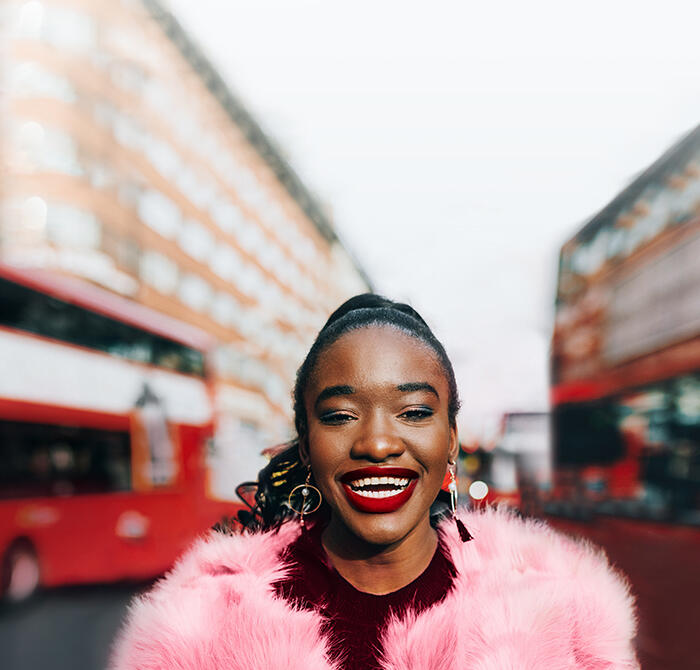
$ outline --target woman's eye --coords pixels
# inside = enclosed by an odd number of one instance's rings
[[[332,412],[320,416],[320,420],[322,424],[329,425],[338,425],[346,423],[354,419],[354,416],[350,414],[342,412]]]
[[[399,416],[410,421],[418,421],[426,419],[431,417],[434,413],[432,409],[425,407],[420,408],[413,408],[405,411]]]

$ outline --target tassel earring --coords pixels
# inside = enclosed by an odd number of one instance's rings
[[[465,543],[473,539],[473,538],[463,523],[457,515],[457,509],[458,495],[456,477],[456,467],[455,463],[448,463],[450,477],[450,481],[448,485],[448,489],[450,494],[452,517],[456,525],[461,541]]]

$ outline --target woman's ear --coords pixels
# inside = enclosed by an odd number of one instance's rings
[[[459,444],[458,433],[456,425],[450,427],[449,447],[448,458],[448,462],[455,463],[457,459],[459,452]]]
[[[301,463],[305,466],[309,465],[310,461],[309,457],[308,440],[306,436],[299,437],[298,446],[299,456]]]

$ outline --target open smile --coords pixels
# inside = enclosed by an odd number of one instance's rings
[[[346,497],[351,505],[359,511],[367,513],[389,513],[397,510],[409,500],[418,481],[418,476],[416,472],[405,468],[375,466],[354,470],[345,474],[341,479]]]

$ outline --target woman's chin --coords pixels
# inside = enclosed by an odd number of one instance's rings
[[[420,523],[404,514],[365,514],[354,512],[348,515],[334,513],[334,517],[340,520],[341,528],[336,529],[343,533],[344,543],[351,542],[355,539],[359,545],[373,545],[379,547],[385,547],[399,543],[412,533]]]

